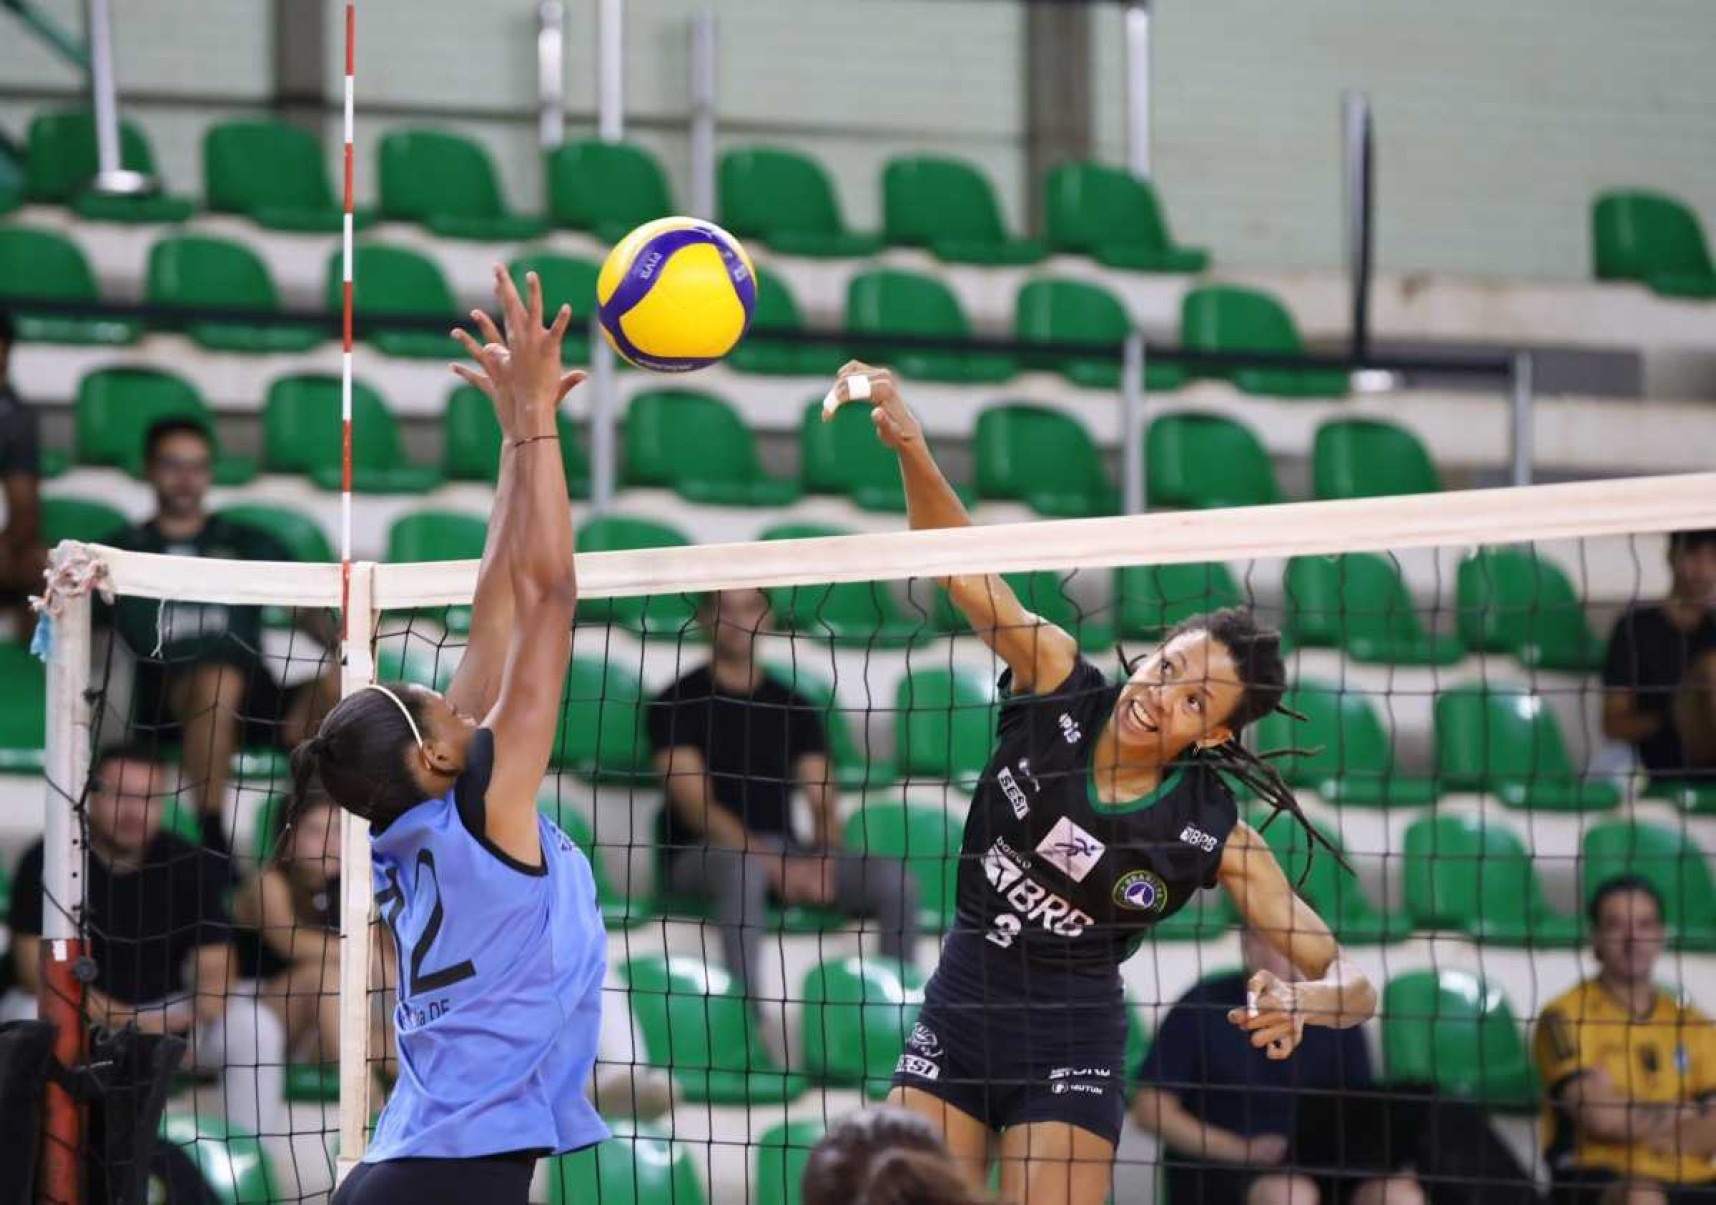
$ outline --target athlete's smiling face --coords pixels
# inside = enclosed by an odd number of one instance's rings
[[[1242,699],[1245,691],[1229,648],[1203,629],[1182,632],[1139,663],[1118,697],[1112,720],[1121,748],[1140,760],[1161,764],[1172,761],[1192,746],[1221,744],[1233,735],[1226,723]]]

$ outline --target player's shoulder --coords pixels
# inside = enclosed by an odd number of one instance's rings
[[[712,670],[707,664],[689,671],[660,690],[651,702],[655,706],[668,706],[698,702],[708,698],[715,692]]]
[[[1658,988],[1658,1008],[1666,1016],[1672,1019],[1671,1023],[1677,1028],[1696,1028],[1708,1031],[1712,1030],[1712,1019],[1688,997],[1682,993]]]
[[[1611,1009],[1612,1003],[1594,978],[1579,982],[1545,1004],[1541,1014],[1544,1019],[1554,1016],[1573,1022],[1596,1019]]]

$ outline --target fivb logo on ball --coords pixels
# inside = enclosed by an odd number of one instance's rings
[[[715,363],[733,349],[746,331],[756,299],[756,282],[752,263],[739,241],[715,224],[687,217],[668,217],[642,225],[624,237],[608,255],[597,280],[598,316],[606,339],[618,354],[634,365],[658,372],[689,372]]]

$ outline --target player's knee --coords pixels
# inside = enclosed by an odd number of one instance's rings
[[[240,672],[222,663],[214,662],[195,665],[184,672],[182,692],[187,720],[215,708],[235,712],[241,707],[244,695],[244,683]]]
[[[1427,1197],[1419,1181],[1412,1175],[1397,1175],[1370,1180],[1361,1185],[1353,1197],[1353,1205],[1427,1205]]]
[[[1603,1205],[1667,1205],[1667,1194],[1661,1186],[1652,1181],[1622,1181],[1612,1186],[1603,1196]]]
[[[1319,1205],[1319,1191],[1316,1182],[1305,1176],[1288,1174],[1272,1174],[1258,1177],[1249,1187],[1246,1197],[1246,1205]]]

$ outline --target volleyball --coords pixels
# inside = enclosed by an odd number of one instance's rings
[[[755,274],[748,255],[737,239],[715,224],[690,217],[667,217],[641,225],[625,236],[609,253],[597,280],[598,314],[606,340],[628,363],[657,372],[690,372],[717,362],[736,346],[748,326],[756,294]]]

